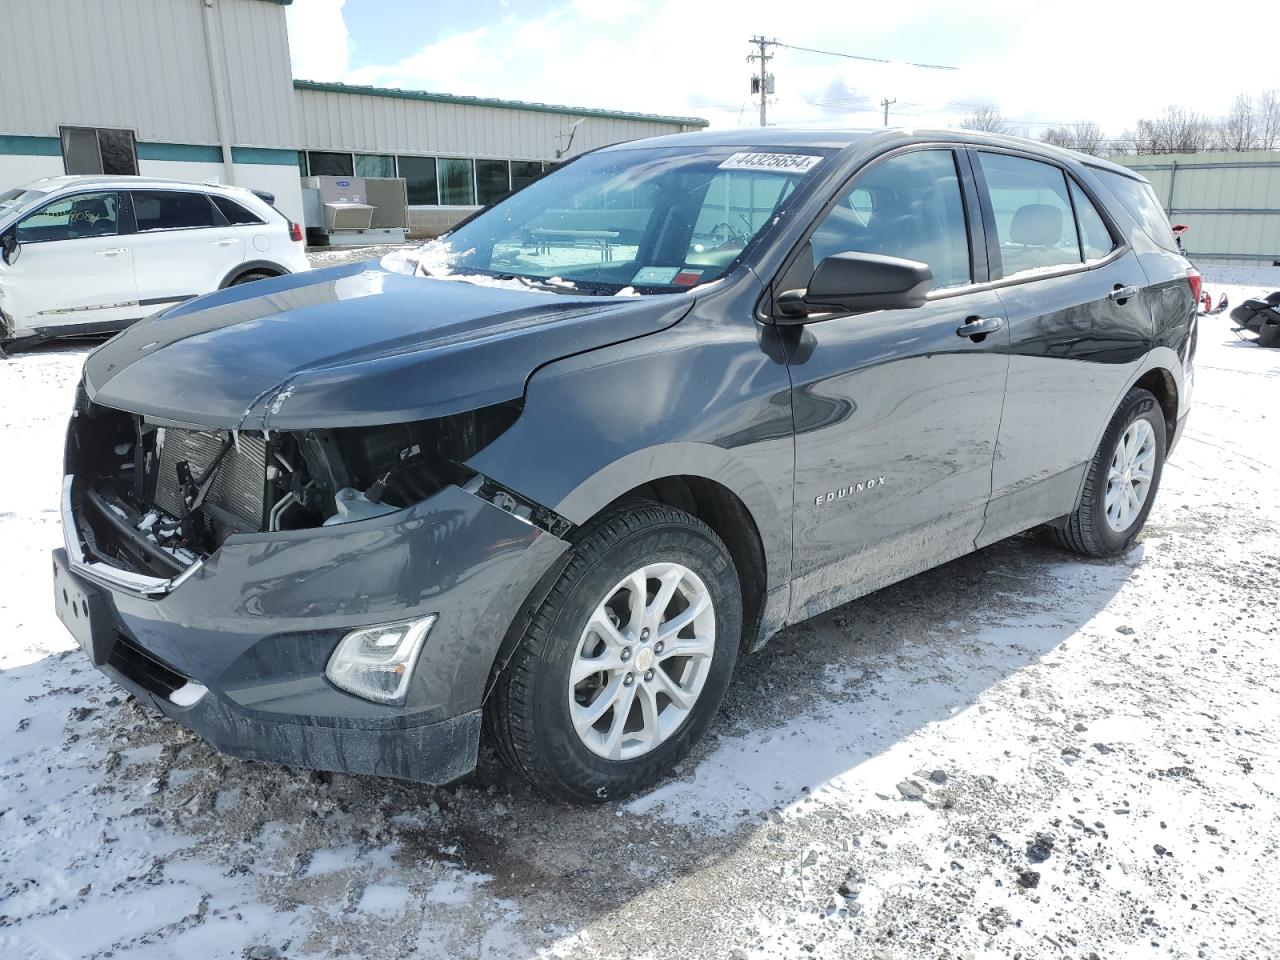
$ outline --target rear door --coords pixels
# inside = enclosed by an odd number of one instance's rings
[[[971,236],[981,231],[972,179],[964,154],[949,147],[911,148],[880,158],[856,175],[836,198],[779,282],[781,288],[804,286],[814,264],[835,253],[853,251],[904,257],[930,264],[936,285],[928,303],[920,308],[865,312],[779,330],[789,339],[795,433],[794,569],[792,619],[798,620],[973,550],[989,498],[992,460],[1005,390],[1007,331],[998,294],[977,284],[987,278],[983,248],[972,249]],[[988,321],[986,335],[961,336],[960,327],[977,318]]]
[[[1098,203],[1065,166],[1012,151],[973,150],[972,158],[983,210],[992,275],[1010,325],[1008,390],[992,477],[992,500],[978,545],[986,544],[1073,511],[1086,469],[1114,409],[1150,347],[1153,331],[1152,305],[1146,293],[1146,276],[1136,257]]]
[[[0,284],[4,291],[4,310],[15,319],[17,331],[108,328],[139,317],[130,238],[121,234],[121,206],[119,192],[110,190],[78,193],[52,200],[19,221],[13,231],[22,249],[13,265],[0,264]]]
[[[137,232],[133,241],[139,300],[151,313],[165,306],[216,290],[226,276],[244,260],[246,245],[236,226],[231,225],[205,194],[201,192],[158,189],[131,191],[132,203]]]

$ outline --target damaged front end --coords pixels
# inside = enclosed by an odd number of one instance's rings
[[[191,429],[94,404],[80,388],[66,445],[64,523],[78,534],[83,572],[142,593],[164,592],[189,575],[233,536],[329,527],[387,515],[425,500],[453,484],[555,535],[564,536],[569,523],[469,469],[464,463],[503,433],[520,416],[520,402],[502,403],[447,417],[386,426],[277,432]]]

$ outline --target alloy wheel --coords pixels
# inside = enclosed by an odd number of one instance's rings
[[[1156,438],[1151,424],[1144,418],[1138,418],[1130,424],[1117,444],[1109,466],[1104,504],[1107,522],[1110,528],[1118,533],[1126,531],[1138,517],[1150,493],[1156,462]]]
[[[691,570],[679,563],[657,562],[641,567],[615,585],[597,605],[580,637],[570,670],[568,697],[573,727],[582,741],[594,754],[610,760],[630,760],[650,752],[674,734],[694,707],[705,683],[715,648],[715,612],[711,596],[702,580]]]

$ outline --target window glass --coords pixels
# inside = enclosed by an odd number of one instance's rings
[[[779,204],[791,193],[796,181],[767,171],[747,170],[718,171],[709,181],[690,240],[684,263],[700,266],[726,266],[740,254],[749,240],[770,220]]]
[[[476,160],[476,175],[479,203],[486,206],[497,201],[510,192],[509,177],[509,162],[504,160]]]
[[[1113,250],[1115,245],[1108,228],[1094,205],[1073,179],[1070,183],[1071,196],[1074,203],[1086,260],[1102,259]]]
[[[354,176],[354,169],[352,155],[347,153],[308,151],[308,165],[311,176]]]
[[[118,233],[118,195],[114,192],[100,192],[72,196],[53,201],[21,221],[16,228],[16,239],[22,243],[64,240],[100,236],[110,236]]]
[[[0,194],[0,217],[33,205],[46,196],[49,191],[31,190],[23,188],[14,188]]]
[[[978,157],[984,174],[996,222],[996,232],[1002,263],[1002,276],[1009,276],[1027,271],[1081,263],[1081,249],[1064,173],[1056,166],[1025,158],[1002,154],[979,153]]]
[[[469,159],[439,158],[440,204],[445,205],[474,205],[476,202],[473,161]]]
[[[298,165],[301,177],[305,177],[309,176],[307,160],[307,153],[304,151],[297,151]]]
[[[203,194],[172,191],[132,191],[132,198],[137,230],[141,232],[156,230],[168,230],[211,227],[215,225],[214,211],[207,196]]]
[[[354,158],[354,175],[359,177],[388,178],[396,176],[394,157],[389,155],[356,154]]]
[[[231,225],[263,224],[263,219],[231,199],[218,195],[211,194],[210,199]]]
[[[900,154],[875,164],[857,178],[851,188],[834,206],[812,236],[814,265],[831,255],[849,251],[899,257],[928,263],[933,273],[935,289],[970,283],[971,266],[962,194],[953,154],[951,150],[922,150]]]
[[[400,156],[398,160],[400,176],[406,180],[407,202],[411,205],[439,205],[436,161],[435,157]]]
[[[512,190],[519,190],[538,178],[542,172],[542,163],[538,161],[517,161],[511,161],[511,168]]]
[[[441,256],[454,272],[566,280],[583,289],[616,292],[628,286],[642,293],[678,292],[719,277],[774,221],[774,215],[792,201],[796,188],[831,153],[797,146],[761,153],[766,162],[751,159],[756,153],[727,146],[695,147],[686,146],[608,150],[583,156],[552,170],[442,238],[431,259]]]
[[[1109,171],[1094,169],[1093,171],[1117,197],[1125,209],[1138,223],[1154,242],[1168,250],[1177,252],[1178,248],[1166,215],[1149,184]]]
[[[65,171],[69,174],[80,175],[137,175],[137,164],[134,137],[132,130],[78,127],[61,127],[60,131]]]

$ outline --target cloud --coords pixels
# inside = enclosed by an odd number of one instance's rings
[[[346,75],[350,66],[350,39],[343,14],[344,0],[306,0],[308,2],[287,7],[286,12],[293,77],[300,79],[325,80],[338,79]]]
[[[651,0],[566,0],[530,15],[507,14],[477,29],[437,37],[401,60],[352,66],[341,0],[311,0],[290,8],[290,37],[296,76],[464,94],[703,117],[719,127],[754,124],[758,109],[750,94],[749,37],[759,32],[801,46],[878,56],[891,52],[960,66],[954,71],[923,70],[903,63],[875,64],[779,48],[770,66],[778,81],[769,119],[780,124],[864,127],[882,123],[881,97],[897,99],[890,112],[894,122],[921,127],[956,126],[975,103],[991,104],[1035,134],[1049,124],[1092,119],[1114,135],[1173,102],[1210,114],[1225,112],[1235,92],[1268,86],[1266,68],[1259,58],[1243,58],[1230,69],[1189,70],[1196,60],[1186,28],[1195,23],[1195,49],[1228,50],[1257,9],[1249,0],[1220,0],[1212,15],[1176,0],[1117,3],[1112,0],[1078,0],[1069,6],[993,0],[974,11],[932,0],[908,0],[856,7],[827,0],[734,0]]]

